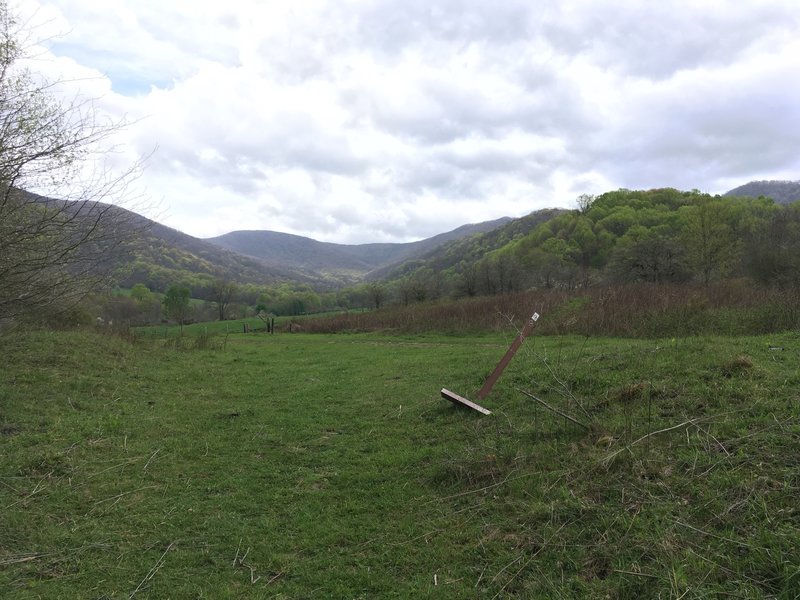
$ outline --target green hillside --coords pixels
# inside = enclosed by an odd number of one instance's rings
[[[206,287],[216,278],[220,277],[241,283],[249,283],[267,285],[289,280],[306,282],[315,281],[298,272],[265,264],[251,257],[244,256],[154,222],[149,222],[133,245],[130,262],[124,265],[120,285],[129,286],[142,282],[154,291],[165,291],[171,284],[180,283],[194,289]]]
[[[462,226],[452,231],[414,242],[404,243],[372,243],[351,245],[320,242],[306,237],[271,231],[236,231],[212,238],[207,241],[240,254],[255,257],[267,264],[275,267],[316,274],[317,278],[335,280],[342,284],[358,282],[368,275],[373,279],[379,276],[370,274],[406,260],[424,255],[449,242],[496,229],[511,221],[508,217],[496,220]]]
[[[733,278],[745,278],[764,284],[792,285],[800,283],[800,204],[778,204],[767,198],[720,196],[671,189],[631,190],[623,189],[588,198],[582,210],[541,211],[487,233],[443,246],[424,257],[380,273],[400,290],[411,289],[405,298],[425,298],[438,295],[489,295],[535,288],[583,288],[594,284],[655,283],[708,283]]]

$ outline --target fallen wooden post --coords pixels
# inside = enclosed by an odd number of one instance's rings
[[[478,393],[478,397],[482,399],[486,397],[525,339],[529,335],[540,315],[534,311],[534,313],[512,344]],[[458,405],[465,406],[486,415],[490,415],[491,411],[455,393],[443,388],[441,392],[442,397]]]
[[[494,385],[528,335],[529,335],[540,315],[536,311],[528,321],[495,368],[477,394],[478,399],[484,399],[491,391]]]
[[[459,404],[467,407],[489,416],[492,412],[479,405],[474,403],[467,399],[443,388],[441,392],[442,397],[456,404]]]

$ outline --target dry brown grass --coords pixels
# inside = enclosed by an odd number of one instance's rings
[[[800,290],[755,287],[742,282],[734,281],[711,286],[646,285],[642,284],[574,290],[539,290],[487,297],[392,307],[365,313],[350,313],[309,320],[304,324],[306,333],[323,333],[382,331],[413,334],[432,332],[459,333],[507,331],[510,322],[519,328],[535,310],[544,317],[537,325],[537,332],[544,334],[632,337],[665,337],[705,334],[745,335],[785,331],[800,327]]]

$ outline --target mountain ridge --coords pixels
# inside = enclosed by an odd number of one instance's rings
[[[420,268],[435,272],[459,272],[531,231],[541,223],[570,210],[566,209],[542,209],[518,218],[505,217],[486,222],[463,225],[453,230],[414,242],[345,244],[318,241],[307,237],[265,230],[235,231],[211,238],[195,237],[116,205],[122,221],[142,232],[133,243],[131,255],[120,262],[124,272],[118,279],[119,285],[126,287],[142,282],[155,291],[163,291],[171,284],[187,285],[196,291],[209,287],[214,279],[222,278],[242,284],[265,285],[308,285],[320,290],[340,288],[365,282],[406,278]],[[800,181],[753,181],[726,192],[723,196],[753,197],[766,196],[783,205],[800,198]]]
[[[285,268],[310,269],[325,274],[355,281],[373,271],[417,257],[436,249],[446,243],[476,234],[488,232],[514,221],[509,216],[489,221],[463,225],[453,230],[414,242],[396,243],[341,244],[328,242],[322,242],[303,236],[266,230],[239,230],[203,240],[239,254],[258,259],[269,265],[280,265]]]
[[[264,231],[234,232],[207,239],[195,237],[119,206],[113,206],[112,210],[124,221],[139,231],[121,264],[121,274],[117,280],[118,285],[128,287],[141,282],[152,290],[164,292],[171,284],[181,284],[191,288],[196,297],[201,297],[215,279],[225,279],[242,284],[273,285],[285,283],[310,286],[316,289],[333,289],[362,282],[368,273],[381,266],[399,263],[409,257],[428,252],[446,243],[514,220],[506,217],[493,221],[462,226],[451,231],[411,243],[379,243],[350,245],[321,242],[298,235]],[[264,247],[246,248],[250,253],[236,251],[236,243],[213,243],[220,238],[230,241],[254,240]]]

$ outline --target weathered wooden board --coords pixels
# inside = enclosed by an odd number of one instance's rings
[[[529,335],[540,316],[537,312],[534,313],[507,351],[496,367],[477,394],[478,399],[484,399],[490,392],[496,382],[528,335]]]
[[[474,403],[467,399],[443,388],[441,392],[442,397],[454,403],[463,405],[486,415],[490,415],[492,412],[479,405]]]

